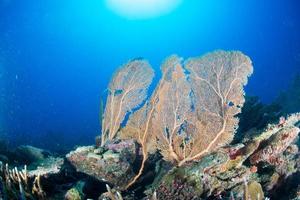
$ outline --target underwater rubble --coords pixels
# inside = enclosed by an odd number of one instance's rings
[[[184,60],[177,56],[168,57],[161,67],[162,77],[151,96],[147,97],[149,87],[152,81],[154,73],[149,63],[142,59],[135,59],[125,64],[114,74],[108,89],[108,97],[102,118],[102,135],[96,139],[96,144],[91,146],[81,146],[63,156],[30,146],[21,146],[13,150],[0,148],[0,200],[15,199],[49,199],[82,200],[86,199],[103,200],[173,200],[228,199],[233,200],[300,199],[300,153],[299,149],[300,113],[288,114],[275,104],[263,107],[255,98],[251,100],[246,109],[242,109],[245,100],[243,87],[252,71],[251,60],[239,51],[216,51],[200,57]],[[238,129],[240,117],[242,121],[242,131]],[[266,118],[262,118],[264,112],[269,114]],[[238,140],[233,140],[239,130]],[[247,124],[247,120],[254,120]]]

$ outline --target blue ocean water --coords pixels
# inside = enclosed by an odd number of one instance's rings
[[[288,87],[295,74],[300,72],[300,2],[296,0],[263,0],[184,0],[176,9],[169,13],[158,17],[147,19],[131,19],[125,18],[113,12],[100,0],[45,0],[41,1],[27,0],[0,0],[0,68],[1,100],[0,125],[12,143],[32,143],[38,146],[52,148],[48,145],[70,146],[76,144],[92,144],[95,136],[99,134],[100,127],[99,120],[99,106],[100,98],[105,98],[105,90],[112,75],[118,66],[135,57],[143,57],[149,60],[156,71],[156,81],[160,75],[159,68],[160,64],[165,57],[175,53],[185,58],[197,56],[216,49],[235,50],[240,50],[252,58],[254,68],[254,72],[246,88],[247,95],[259,96],[264,102],[271,102],[280,92]]]

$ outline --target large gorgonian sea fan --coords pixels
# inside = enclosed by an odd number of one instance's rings
[[[174,162],[180,166],[187,162],[198,159],[205,154],[217,149],[219,147],[231,142],[238,124],[238,118],[235,117],[239,113],[244,102],[244,94],[243,87],[247,82],[248,77],[253,71],[251,60],[239,51],[216,51],[197,58],[191,58],[182,64],[182,59],[176,56],[169,57],[162,65],[162,78],[150,101],[152,108],[148,108],[150,111],[147,117],[149,119],[147,124],[149,133],[145,133],[150,139],[147,143],[155,142],[155,145],[150,145],[157,148],[166,160]],[[141,119],[140,117],[134,120]]]
[[[161,68],[162,76],[158,84],[149,101],[139,110],[131,116],[126,125],[120,134],[122,138],[134,138],[141,144],[143,157],[140,169],[136,176],[127,186],[127,188],[134,184],[138,178],[139,178],[143,171],[145,163],[148,157],[149,152],[153,152],[158,149],[167,161],[171,156],[172,160],[180,161],[174,149],[173,141],[181,128],[182,124],[186,121],[188,116],[191,111],[191,101],[190,96],[191,90],[190,85],[187,81],[185,73],[181,63],[182,59],[177,56],[171,56],[166,59]]]
[[[199,159],[204,155],[222,146],[231,142],[238,124],[238,120],[235,116],[239,113],[244,102],[244,92],[243,87],[247,82],[248,77],[252,74],[253,69],[250,58],[238,51],[224,51],[218,50],[198,58],[191,58],[184,62],[177,56],[170,56],[163,64],[161,68],[162,76],[151,97],[141,108],[131,115],[125,127],[122,127],[118,136],[121,138],[132,138],[137,140],[142,147],[143,158],[140,170],[137,175],[128,185],[128,187],[135,183],[142,173],[144,165],[149,153],[159,149],[164,159],[172,162],[179,166],[191,161]],[[116,117],[115,104],[123,114],[127,112],[122,112],[122,106],[129,105],[137,105],[136,99],[126,99],[126,103],[122,104],[124,96],[128,90],[130,84],[127,68],[119,70],[127,72],[127,73],[117,73],[112,82],[113,87],[109,87],[112,92],[108,98],[105,113],[105,119],[103,122],[103,132],[105,136],[108,135],[110,140],[114,138],[119,130],[121,122],[123,118]],[[145,83],[139,84],[140,88],[144,87],[145,92],[152,79],[152,71],[147,70],[147,74],[141,79],[133,82],[149,80]],[[118,91],[121,86],[124,87],[119,97]],[[146,95],[144,92],[142,98],[144,101]],[[132,100],[133,104],[128,102]]]
[[[182,151],[185,147],[184,141],[186,137],[185,127],[190,118],[192,112],[191,86],[187,79],[182,63],[181,64],[182,59],[176,56],[169,56],[163,64],[161,68],[163,75],[160,86],[156,93],[154,101],[156,102],[154,106],[155,110],[152,117],[153,133],[155,136],[156,146],[166,160],[180,162],[184,157],[184,152]]]
[[[122,135],[130,136],[137,139],[145,149],[144,154],[148,152],[152,152],[154,148],[158,149],[166,160],[174,162],[178,165],[197,159],[215,149],[231,142],[238,124],[238,118],[235,117],[239,113],[244,102],[244,94],[243,87],[247,82],[247,78],[253,72],[251,61],[247,56],[237,51],[216,51],[197,58],[191,58],[182,64],[182,59],[176,56],[172,56],[166,59],[162,66],[162,77],[153,94],[149,102],[143,108],[132,115],[122,133]]]
[[[114,75],[109,85],[108,91],[108,95],[105,110],[103,117],[102,124],[102,136],[101,134],[102,145],[111,140],[115,138],[117,133],[119,130],[121,125],[125,118],[126,114],[141,105],[146,98],[147,94],[147,90],[152,81],[154,76],[154,72],[150,65],[146,60],[140,59],[135,59],[120,67],[118,71]]]
[[[190,77],[191,85],[194,96],[194,105],[196,114],[196,118],[192,117],[190,122],[193,132],[189,133],[193,136],[188,141],[189,144],[184,153],[184,158],[178,163],[181,165],[189,161],[197,159],[215,149],[231,142],[238,125],[238,119],[236,115],[241,112],[241,108],[244,103],[244,93],[243,86],[247,84],[248,77],[252,74],[253,70],[252,64],[250,58],[238,51],[216,51],[197,58],[192,58],[186,61],[185,67],[190,73]]]

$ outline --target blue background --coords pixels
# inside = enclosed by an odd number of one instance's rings
[[[41,146],[58,145],[65,145],[91,143],[99,132],[99,99],[104,93],[113,72],[120,65],[133,57],[144,57],[148,59],[155,69],[159,78],[159,65],[166,56],[176,53],[185,58],[192,56],[198,56],[206,52],[217,49],[240,50],[252,58],[255,70],[246,88],[247,95],[257,95],[265,102],[269,102],[277,96],[280,91],[286,89],[296,72],[300,72],[300,4],[298,0],[186,0],[174,11],[168,15],[146,20],[128,20],[117,15],[106,8],[102,0],[0,0],[0,59],[5,69],[6,93],[6,116],[8,128],[8,134],[14,142],[32,142]]]

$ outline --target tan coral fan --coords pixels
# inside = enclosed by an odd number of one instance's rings
[[[123,66],[116,72],[111,81],[108,90],[109,91],[102,123],[102,146],[106,141],[114,139],[127,113],[130,112],[141,104],[145,99],[147,95],[147,90],[151,82],[154,75],[153,69],[150,67],[149,63],[144,60],[134,60],[129,62]]]
[[[141,167],[137,175],[128,185],[129,188],[138,178],[142,174],[143,168],[149,152],[153,152],[157,149],[161,150],[161,152],[166,160],[177,160],[177,156],[174,152],[172,144],[172,137],[166,133],[169,126],[172,125],[175,133],[180,125],[180,123],[176,124],[174,121],[174,114],[176,107],[175,103],[177,103],[177,108],[181,107],[183,102],[175,102],[174,98],[176,98],[173,93],[176,93],[179,101],[179,92],[185,93],[189,91],[184,88],[179,89],[179,87],[188,86],[188,84],[182,84],[180,81],[177,85],[172,83],[172,80],[180,78],[183,82],[184,76],[182,67],[180,64],[181,59],[176,56],[170,56],[162,66],[162,77],[155,90],[149,102],[146,103],[141,109],[131,116],[126,126],[121,133],[121,138],[136,138],[142,147],[143,160],[142,161]],[[172,109],[173,109],[173,118],[172,123],[168,118]],[[188,113],[188,109],[181,113],[187,115]],[[173,95],[173,102],[168,101]],[[169,105],[174,106],[171,108],[164,105]],[[168,90],[173,87],[170,91]]]
[[[157,91],[155,109],[152,119],[153,129],[153,134],[156,136],[157,146],[163,156],[166,160],[180,162],[184,157],[185,151],[184,140],[189,136],[184,132],[184,127],[189,119],[189,116],[192,111],[191,87],[187,80],[183,67],[180,61],[181,59],[175,56],[171,56],[173,57],[168,58],[163,65],[162,70],[164,75],[164,79],[162,79],[160,90]]]
[[[209,152],[232,141],[233,136],[238,124],[238,120],[235,116],[239,113],[244,102],[244,94],[243,87],[247,82],[248,75],[251,75],[253,70],[251,60],[246,56],[240,52],[236,51],[227,52],[225,51],[215,51],[215,52],[207,54],[199,58],[195,58],[189,59],[186,63],[186,67],[190,72],[191,84],[195,99],[195,107],[197,114],[197,119],[193,118],[192,122],[196,132],[192,140],[193,144],[188,155],[180,164],[196,159]]]
[[[180,58],[176,56],[169,57],[164,63],[162,67],[162,78],[150,100],[142,109],[132,116],[124,131],[124,135],[131,135],[146,145],[147,138],[152,138],[150,143],[154,141],[166,160],[175,161],[181,164],[196,159],[220,146],[230,142],[237,126],[239,120],[234,116],[239,113],[244,102],[244,94],[243,87],[247,82],[247,78],[252,72],[251,60],[240,52],[234,51],[230,52],[222,51],[216,51],[197,58],[190,59],[183,65]],[[184,66],[190,72],[189,77],[184,70]]]
[[[162,77],[150,99],[143,106],[130,117],[126,126],[121,129],[119,136],[122,138],[135,138],[142,146],[143,159],[141,168],[137,176],[128,186],[132,185],[142,173],[149,152],[152,152],[158,149],[166,160],[174,162],[178,165],[201,158],[204,154],[208,153],[230,142],[238,125],[238,120],[235,115],[239,113],[244,102],[244,94],[243,87],[247,82],[247,78],[253,72],[251,61],[247,56],[237,51],[216,51],[197,58],[192,58],[183,63],[181,58],[174,56],[168,57],[161,67]],[[121,95],[114,94],[121,86],[128,85],[123,73],[119,73],[119,75],[114,77],[110,87],[111,93],[107,101],[106,112],[103,133],[109,132],[109,139],[114,138],[123,118],[125,112],[122,109],[125,94],[128,89],[123,87]],[[148,87],[147,84],[141,84],[139,88]],[[145,76],[141,81],[152,76]],[[115,113],[121,113],[119,118]],[[114,105],[118,105],[116,110]]]

